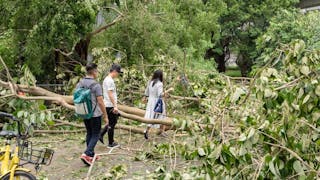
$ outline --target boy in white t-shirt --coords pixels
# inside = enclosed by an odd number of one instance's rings
[[[117,104],[117,93],[116,86],[114,80],[114,78],[116,78],[122,73],[120,64],[113,64],[110,70],[110,72],[108,76],[104,79],[103,84],[103,90],[104,102],[108,116],[109,121],[108,138],[109,143],[108,146],[110,148],[118,147],[119,145],[114,140],[114,129],[119,117],[119,112]]]

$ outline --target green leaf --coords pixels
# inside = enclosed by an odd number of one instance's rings
[[[40,115],[40,122],[44,122],[46,117],[45,113],[43,112],[41,112]]]
[[[45,105],[44,104],[40,104],[39,106],[39,110],[42,111],[47,109]]]
[[[255,129],[251,128],[249,132],[247,137],[248,139],[252,137],[254,135],[255,131]]]
[[[36,123],[36,115],[35,114],[31,114],[30,118],[30,122],[35,123]]]
[[[301,88],[299,89],[298,98],[301,98],[303,96],[304,92],[303,88]]]
[[[236,102],[238,100],[240,100],[238,99],[242,96],[241,95],[245,94],[245,91],[244,90],[240,88],[236,88],[236,89],[231,98],[231,102]]]
[[[309,100],[310,96],[309,94],[306,96],[305,97],[303,100],[302,104],[304,104]]]
[[[24,115],[24,111],[20,111],[17,113],[17,117],[20,118]]]
[[[248,152],[247,151],[244,145],[241,145],[239,152],[239,156],[243,156],[244,155]]]
[[[303,64],[308,64],[308,57],[304,56],[301,60]]]
[[[25,111],[24,112],[24,118],[27,118],[29,114],[29,112]]]
[[[315,90],[315,94],[320,97],[320,85],[318,85]]]
[[[305,75],[307,75],[311,72],[310,71],[309,67],[304,65],[304,66],[301,67],[300,72]]]
[[[47,125],[52,126],[56,123],[55,122],[51,120],[49,120],[48,122],[47,120]]]
[[[264,97],[267,98],[272,97],[273,93],[271,89],[265,89],[264,92]]]
[[[203,148],[198,148],[198,155],[202,157],[206,155],[206,154]]]
[[[296,172],[302,175],[304,175],[304,171],[300,161],[296,160],[293,164],[293,167]]]
[[[239,138],[239,141],[245,141],[247,139],[245,134],[243,133],[242,133]]]
[[[174,126],[179,127],[181,126],[182,121],[178,119],[174,118],[173,121]]]
[[[222,145],[220,144],[219,146],[214,149],[214,151],[212,151],[208,157],[208,158],[215,159],[215,160],[218,159],[221,153]]]
[[[280,177],[279,170],[275,168],[277,167],[274,166],[274,161],[270,161],[269,164],[269,169],[275,176],[279,178]]]

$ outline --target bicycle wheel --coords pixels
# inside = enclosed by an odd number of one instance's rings
[[[19,170],[15,172],[14,176],[14,180],[18,179],[21,180],[36,180],[36,177],[30,173],[23,171],[19,171]],[[8,174],[6,174],[3,178],[3,180],[10,180],[10,173]]]

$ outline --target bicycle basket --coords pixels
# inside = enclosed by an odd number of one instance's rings
[[[34,149],[32,143],[32,142],[25,140],[19,146],[19,158],[22,160],[32,164],[39,165],[50,165],[53,157],[54,151],[54,150],[46,148],[40,149]]]

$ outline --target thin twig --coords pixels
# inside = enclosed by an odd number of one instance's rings
[[[266,144],[276,147],[278,147],[285,150],[290,153],[290,154],[296,158],[303,164],[310,169],[314,171],[315,171],[312,167],[303,160],[297,153],[290,149],[282,145],[270,143],[268,142],[263,142]]]

